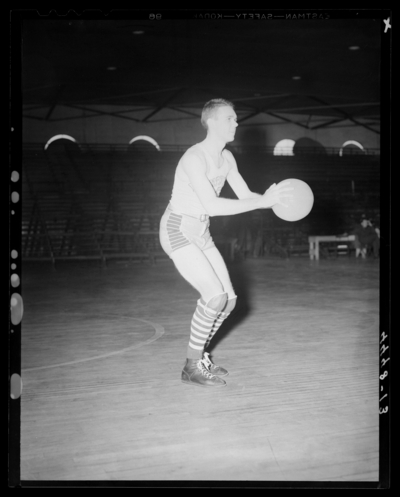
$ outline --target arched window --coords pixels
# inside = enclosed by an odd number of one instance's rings
[[[349,140],[345,142],[344,142],[339,152],[339,156],[342,156],[344,151],[345,147],[349,147],[347,150],[347,152],[351,153],[355,148],[362,149],[360,150],[365,151],[364,147],[357,141],[353,140]]]
[[[57,140],[64,139],[66,139],[71,141],[75,143],[77,143],[77,141],[72,137],[68,135],[63,134],[59,134],[54,136],[48,140],[44,147],[44,150],[48,150],[47,149],[51,143]]]
[[[273,155],[288,155],[292,156],[294,155],[293,150],[293,146],[295,145],[295,141],[291,139],[283,139],[278,142],[275,146],[273,153]]]
[[[146,141],[150,143],[159,151],[161,151],[160,147],[156,141],[152,138],[148,136],[144,135],[139,135],[130,140],[129,145],[137,141],[142,140]]]

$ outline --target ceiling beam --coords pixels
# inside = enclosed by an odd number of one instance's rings
[[[309,111],[326,109],[330,108],[344,115],[348,118],[346,113],[340,110],[341,107],[348,107],[369,106],[380,105],[379,102],[375,103],[367,102],[369,103],[345,104],[341,105],[337,108],[334,106],[329,104],[323,105],[303,106],[299,107],[279,108],[275,108],[274,110],[280,113],[285,112],[291,112],[296,113],[296,111]],[[237,121],[241,123],[246,120],[251,118],[261,113],[270,113],[269,107],[267,106],[260,108]],[[358,124],[362,125],[362,123],[354,122]]]
[[[144,109],[137,109],[125,110],[111,113],[81,106],[70,104],[65,104],[65,103],[61,106],[67,107],[74,108],[90,112],[93,114],[84,116],[82,115],[64,117],[56,119],[50,119],[51,122],[63,121],[76,119],[96,117],[103,115],[112,115],[110,116],[131,120],[137,122],[141,122],[141,120],[129,117],[122,115],[123,113],[132,112],[136,112],[145,110],[149,110],[148,108]],[[177,111],[186,114],[195,118],[201,118],[201,114],[197,114],[186,110],[175,107],[168,106],[169,109]],[[21,117],[28,118],[42,121],[46,118],[27,114],[25,114]],[[153,122],[163,122],[167,121],[182,120],[186,118],[165,118],[167,119],[155,120],[150,121]],[[41,106],[37,108],[43,108],[46,106]],[[37,110],[35,109],[26,109],[29,110]]]
[[[328,121],[322,123],[312,127],[309,129],[313,130],[329,126],[338,122],[341,122],[347,119],[344,116],[343,118],[335,119]]]
[[[200,117],[201,116],[193,115],[192,117],[188,116],[189,117],[184,117],[168,118],[170,117],[159,119],[152,119],[150,122],[152,123],[163,122],[182,121],[190,119],[199,119]]]
[[[73,104],[70,104],[62,103],[63,106],[72,108],[91,112],[95,113],[95,115],[108,115],[114,117],[118,117],[118,118],[130,120],[136,122],[141,122],[139,121],[141,120],[130,117],[122,115],[117,113],[111,112],[101,111]],[[76,116],[80,118],[93,117],[93,113],[91,116]],[[69,118],[60,118],[62,119],[57,119],[60,120],[65,120]]]
[[[342,112],[339,110],[343,107],[369,106],[373,106],[380,105],[379,101],[375,103],[367,102],[369,103],[347,104],[342,104],[338,106],[330,105],[331,104],[307,106],[295,107],[279,109],[274,109],[280,112],[289,112],[309,110],[317,110],[326,109],[330,108],[338,112]],[[307,98],[313,98],[312,96]]]
[[[263,96],[254,97],[239,99],[234,99],[235,104],[239,111],[240,109],[238,104],[246,106],[254,111],[254,113],[250,114],[242,119],[240,120],[242,121],[249,118],[261,113],[267,112],[271,106],[271,110],[281,111],[274,106],[277,102],[281,102],[288,97],[293,97],[293,94],[275,94],[277,95]],[[261,103],[256,107],[247,103],[252,101],[257,100]],[[272,99],[274,101],[267,103],[264,101]]]
[[[234,98],[226,98],[236,103],[241,103],[254,100],[259,100],[274,99],[282,97],[293,96],[293,94],[287,93],[283,94],[278,94],[259,96],[248,97],[238,98],[232,97]],[[226,91],[224,89],[220,89],[212,90],[207,88],[203,88],[191,87],[190,90],[194,91],[198,90],[216,98],[215,95],[218,94],[222,94]],[[205,103],[205,99],[201,101],[197,101],[186,103],[185,106],[190,107],[203,107]],[[256,111],[257,107],[252,106],[244,104],[250,109]],[[231,93],[232,89],[229,90]]]
[[[48,104],[36,104],[38,105],[32,104],[23,104],[24,109],[28,111],[33,110],[35,110],[45,108],[49,107],[48,106]]]
[[[340,108],[345,106],[340,106],[339,108],[335,106],[330,104],[319,98],[314,96],[308,96],[308,98],[315,101],[323,104],[331,108],[337,112],[343,115],[347,119],[354,123],[355,124],[363,127],[375,133],[380,134],[380,132],[379,131],[374,129],[367,125],[357,121],[351,115]]]
[[[24,115],[23,113],[22,117],[25,118],[33,119],[41,121],[44,121],[44,118],[43,117],[28,115]]]
[[[267,121],[269,122],[246,123],[245,123],[240,126],[247,127],[264,126],[268,126],[275,125],[273,126],[283,125],[286,123],[284,122],[273,122]],[[333,129],[334,128],[347,128],[359,126],[351,122],[350,122],[343,124],[331,125]],[[277,116],[279,119],[283,119],[281,117]],[[366,123],[369,124],[374,125],[374,123]],[[295,121],[294,124],[298,124]],[[311,129],[312,131],[312,128],[308,128]]]
[[[50,107],[44,119],[45,121],[49,121],[50,117],[54,110],[57,105],[58,101],[61,97],[65,87],[65,85],[61,85],[56,93],[56,94],[53,99],[53,102]]]
[[[201,118],[201,112],[200,114],[192,112],[185,110],[182,109],[174,106],[168,106],[168,108],[169,108],[176,111],[184,113],[189,115],[194,116],[198,118]]]
[[[254,112],[247,115],[240,119],[238,119],[238,122],[241,123],[244,121],[262,113],[265,112],[268,107],[268,106],[265,105],[260,108],[256,108]],[[280,95],[270,96],[266,98],[275,98],[277,102],[281,101],[285,99],[289,96],[293,96],[290,94],[282,94]],[[253,97],[256,98],[263,98],[261,97]],[[252,100],[253,98],[249,99],[245,99],[248,100]],[[240,102],[243,100],[237,100]],[[275,109],[278,110],[279,112],[279,109]]]
[[[306,129],[309,129],[308,125],[305,125],[299,122],[297,122],[291,119],[285,118],[274,113],[267,111],[269,112],[264,112],[267,114],[272,116],[283,120],[284,121],[297,125]]]
[[[183,87],[179,89],[178,90],[178,91],[168,97],[163,103],[158,106],[149,114],[144,118],[140,122],[145,122],[149,120],[150,116],[151,117],[160,111],[167,106],[168,102],[169,103],[176,98],[176,96],[184,92],[187,88]]]

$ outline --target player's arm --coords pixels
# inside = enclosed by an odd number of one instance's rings
[[[230,165],[230,169],[227,177],[227,181],[230,186],[239,199],[243,199],[256,198],[262,195],[254,192],[249,189],[247,184],[239,172],[236,161],[234,157],[230,151],[225,150],[224,154]]]
[[[196,154],[188,154],[182,160],[181,164],[184,171],[187,175],[191,185],[197,195],[205,210],[211,216],[218,216],[238,214],[262,208],[267,208],[271,207],[277,203],[283,203],[286,189],[284,185],[280,187],[274,186],[267,190],[265,194],[254,198],[238,199],[226,199],[217,196],[206,175],[206,165]]]

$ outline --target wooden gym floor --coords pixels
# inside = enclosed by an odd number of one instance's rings
[[[197,293],[178,275],[169,259],[155,265],[115,262],[102,272],[97,265],[88,263],[59,263],[54,273],[48,264],[24,264],[22,278],[24,313],[22,324],[21,480],[80,481],[310,481],[378,481],[379,443],[379,389],[379,261],[344,257],[315,261],[300,257],[287,260],[276,258],[250,259],[228,265],[239,298],[237,309],[216,335],[212,358],[230,371],[225,388],[212,390],[182,384],[180,379]]]

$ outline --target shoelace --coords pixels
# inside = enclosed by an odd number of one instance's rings
[[[214,378],[215,377],[208,369],[208,367],[206,362],[204,359],[200,359],[197,363],[197,366],[200,371],[201,371],[202,375],[210,379]],[[209,361],[210,363],[212,362],[210,361]]]
[[[203,356],[204,356],[202,360],[204,364],[207,368],[208,370],[212,365],[213,367],[213,364],[209,358],[209,353],[205,352],[204,352]]]

